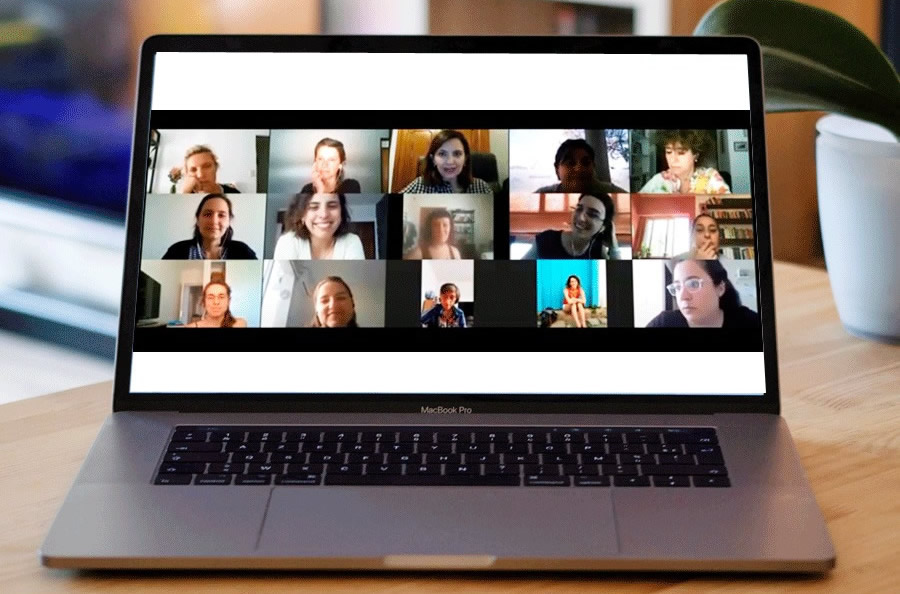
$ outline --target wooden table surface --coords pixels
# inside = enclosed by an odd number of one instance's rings
[[[612,574],[498,574],[252,573],[155,572],[83,573],[42,568],[36,552],[63,498],[111,406],[110,382],[0,406],[0,592],[77,591],[159,591],[219,592],[376,591],[396,593],[429,591],[480,592],[519,592],[600,591],[633,592],[755,591],[900,592],[900,399],[900,348],[858,339],[845,333],[837,317],[825,272],[779,262],[775,269],[778,340],[784,416],[790,427],[837,550],[837,568],[825,577],[794,577],[616,573]]]

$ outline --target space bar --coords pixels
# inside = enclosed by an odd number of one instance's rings
[[[373,485],[410,486],[520,486],[520,477],[513,475],[488,475],[484,476],[468,475],[454,475],[450,476],[430,475],[325,475],[324,485],[363,486]]]

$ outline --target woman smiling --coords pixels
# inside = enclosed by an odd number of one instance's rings
[[[358,235],[349,232],[350,214],[344,194],[317,194],[296,194],[287,212],[285,224],[287,232],[278,239],[274,253],[274,259],[305,260],[358,260],[365,259],[364,248]]]
[[[211,193],[202,198],[196,210],[193,238],[177,242],[168,248],[162,259],[183,259],[196,260],[209,259],[214,260],[257,259],[255,252],[246,244],[233,239],[234,231],[232,224],[234,216],[231,200],[223,194]]]

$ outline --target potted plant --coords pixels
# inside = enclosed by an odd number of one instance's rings
[[[890,342],[900,342],[900,180],[900,79],[886,56],[859,29],[830,12],[788,0],[725,0],[709,10],[696,27],[694,35],[742,35],[756,38],[762,49],[766,112],[811,111],[831,111],[817,122],[816,152],[818,201],[826,263],[838,313],[846,329],[854,334]]]

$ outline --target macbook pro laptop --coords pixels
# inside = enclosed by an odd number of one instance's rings
[[[747,38],[366,37],[161,36],[147,39],[141,53],[113,407],[39,551],[43,565],[58,568],[199,568],[541,570],[742,570],[820,572],[833,567],[836,553],[780,411],[759,46]]]

